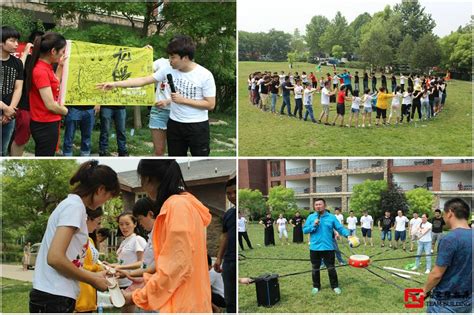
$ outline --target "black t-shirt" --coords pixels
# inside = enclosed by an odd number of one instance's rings
[[[292,218],[292,223],[297,226],[301,226],[304,219],[304,217],[300,216],[298,217],[294,216],[296,217]]]
[[[395,76],[392,76],[391,79],[392,85],[396,85],[397,84],[397,80]]]
[[[22,90],[22,95],[20,101],[18,105],[18,108],[29,111],[29,91],[27,91],[26,84],[28,73],[27,75],[26,69],[29,64],[31,61],[31,55],[27,55],[24,68],[23,79],[24,77],[24,82]]]
[[[359,76],[357,75],[354,76],[354,81],[356,84],[359,83]]]
[[[260,85],[260,93],[263,94],[268,94],[268,86],[267,86],[265,81],[263,81]]]
[[[411,77],[408,77],[408,86],[413,87],[413,81]]]
[[[224,214],[223,223],[223,233],[227,233],[228,237],[228,242],[226,250],[224,256],[224,260],[231,260],[236,261],[236,208],[232,207]]]
[[[279,86],[279,82],[272,82],[271,87],[271,93],[274,94],[278,94],[278,89],[277,87]]]
[[[377,83],[377,79],[374,75],[372,78],[372,83]]]
[[[266,217],[262,219],[264,226],[265,224],[265,229],[273,228],[273,226],[274,220],[271,218],[266,218]]]
[[[5,61],[1,60],[1,71],[0,76],[1,84],[0,82],[2,96],[2,100],[6,105],[10,106],[14,92],[16,81],[19,80],[24,81],[24,71],[22,61],[11,54],[9,59]]]
[[[384,216],[379,220],[383,231],[387,231],[390,230],[391,226],[392,228],[394,224],[394,221],[392,217],[388,217],[388,218]]]
[[[286,83],[288,82],[283,82],[282,85],[283,95],[286,96],[290,96],[290,92],[291,90],[285,88],[288,87],[293,87],[293,86],[290,82]]]
[[[413,92],[413,104],[420,104],[421,102],[421,100],[422,92],[417,90]]]
[[[364,75],[363,80],[365,83],[368,83],[368,78],[369,80],[368,75]]]
[[[387,80],[386,82],[386,76],[384,75],[381,76],[382,85],[386,85]]]
[[[441,216],[439,219],[435,217],[431,220],[432,226],[432,232],[435,233],[441,233],[443,230],[443,226],[446,225],[445,222]]]

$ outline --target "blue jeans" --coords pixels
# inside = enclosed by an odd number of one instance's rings
[[[283,95],[283,103],[281,107],[280,114],[283,114],[285,106],[287,108],[287,112],[288,116],[291,116],[291,110],[290,95]]]
[[[275,106],[276,107],[277,98],[278,94],[276,94],[272,93],[271,96],[271,112],[274,113],[276,112]]]
[[[91,140],[92,132],[95,121],[94,113],[94,109],[81,110],[70,106],[68,113],[65,118],[65,129],[63,147],[63,152],[64,156],[72,156],[73,154],[72,149],[74,141],[75,132],[78,126],[80,127],[81,133],[81,141],[80,156],[90,156],[91,150]]]
[[[427,313],[472,313],[472,308],[474,296],[466,298],[451,298],[447,300],[441,300],[431,297],[429,301],[426,302],[428,306],[427,309]]]
[[[110,126],[112,119],[114,120],[117,137],[117,141],[118,151],[119,155],[124,155],[128,154],[126,147],[126,130],[125,126],[126,118],[126,109],[101,108],[100,113],[100,118],[101,122],[100,127],[99,152],[103,153],[107,152],[109,139]]]
[[[392,240],[392,235],[391,230],[386,231],[382,230],[381,233],[381,238],[384,242],[385,238],[387,238],[389,242],[390,241]]]
[[[226,309],[227,313],[236,313],[236,260],[226,260],[225,258],[222,267],[223,270],[222,275],[224,286],[224,292],[226,304]]]
[[[429,102],[422,102],[422,105],[423,115],[426,119],[431,118],[432,114],[431,116],[431,108]]]
[[[306,110],[305,112],[304,119],[306,122],[308,115],[309,115],[311,119],[311,121],[313,121],[314,123],[315,119],[314,117],[312,105],[305,105]]]
[[[8,146],[10,142],[15,126],[15,119],[13,119],[8,123],[2,126],[2,148],[1,155],[3,156],[7,156],[8,152]]]
[[[431,255],[431,241],[426,242],[418,241],[418,245],[416,261],[416,268],[419,268],[421,259],[421,257],[420,257],[423,251],[424,251],[426,255]],[[426,269],[432,270],[431,269],[431,256],[426,256]]]
[[[344,264],[346,263],[341,254],[340,250],[339,250],[337,242],[335,238],[333,238],[333,244],[335,248],[335,253],[336,257],[340,264]]]
[[[356,229],[349,229],[349,232],[350,236],[355,236],[356,234]]]

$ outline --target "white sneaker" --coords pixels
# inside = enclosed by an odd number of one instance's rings
[[[430,272],[430,270],[428,269],[426,269],[425,274],[429,274]]]
[[[433,252],[435,251],[431,250],[431,254],[433,254]]]
[[[415,266],[410,269],[413,271],[417,270],[417,267]]]

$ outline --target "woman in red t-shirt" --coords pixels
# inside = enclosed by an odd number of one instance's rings
[[[27,88],[29,91],[31,120],[30,124],[31,134],[35,142],[35,156],[54,156],[59,139],[59,131],[61,118],[66,115],[68,111],[66,107],[58,103],[59,97],[60,79],[62,72],[62,65],[66,44],[65,38],[61,34],[49,32],[42,36],[36,37],[32,54],[32,61],[26,70],[29,75],[27,81]],[[52,63],[58,63],[58,67],[55,75],[53,69]]]

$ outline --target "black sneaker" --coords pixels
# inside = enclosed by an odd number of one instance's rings
[[[128,157],[129,155],[129,153],[127,152],[122,152],[121,154],[120,152],[118,156],[121,157]]]

